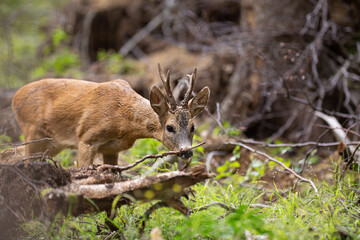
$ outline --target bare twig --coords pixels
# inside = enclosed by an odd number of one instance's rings
[[[249,207],[256,208],[270,208],[271,206],[265,204],[259,203],[253,203],[255,204],[250,204]]]
[[[282,135],[285,131],[289,129],[295,120],[298,116],[299,112],[299,110],[294,110],[293,112],[286,122],[276,133],[272,134],[271,139],[275,139]]]
[[[171,12],[172,10],[175,6],[175,1],[173,0],[166,0],[165,2],[165,6],[162,12],[155,17],[143,28],[139,31],[129,40],[123,45],[119,51],[121,55],[125,56],[142,40],[147,36],[154,30],[162,23],[171,16]]]
[[[14,216],[16,216],[16,218],[21,219],[21,216],[8,205],[6,200],[5,199],[1,194],[0,196],[1,204],[11,211]]]
[[[209,207],[218,206],[226,210],[227,211],[232,211],[232,212],[236,210],[236,208],[228,205],[224,203],[220,202],[212,202],[212,203],[199,207],[195,208],[189,211],[192,213],[194,213],[196,211],[200,211],[207,210]]]
[[[219,155],[223,156],[226,155],[225,152],[219,151],[213,151],[209,153],[206,159],[206,169],[209,174],[210,170],[210,165],[212,160],[214,156]]]
[[[360,217],[360,212],[357,210],[356,209],[357,213],[358,214],[356,214],[347,207],[346,205],[341,199],[337,198],[335,199],[348,211],[351,215],[352,217],[353,215],[354,219],[359,219]]]
[[[190,214],[194,213],[196,211],[200,211],[207,210],[209,207],[218,206],[226,210],[227,212],[219,216],[218,219],[221,219],[225,217],[234,212],[237,208],[238,207],[234,207],[221,202],[213,202],[206,205],[192,209],[190,210]],[[271,207],[265,204],[257,203],[255,204],[249,204],[248,207],[257,208],[267,208]]]
[[[352,154],[349,158],[344,168],[344,171],[341,177],[342,179],[345,175],[345,173],[348,168],[352,166],[352,165],[355,161],[355,157],[356,153],[358,155],[357,153],[359,149],[360,145],[360,142],[356,147],[352,153]]]
[[[170,151],[160,154],[156,154],[148,155],[127,166],[121,166],[105,164],[98,167],[98,168],[100,171],[104,171],[109,169],[113,171],[119,171],[119,172],[127,170],[132,168],[143,162],[147,159],[152,158],[156,158],[154,159],[160,158],[171,155],[177,155],[177,154],[185,152],[198,147],[205,144],[205,142],[202,142],[194,146],[177,151]]]
[[[279,161],[265,153],[260,151],[258,151],[250,147],[243,143],[239,142],[224,142],[224,144],[229,144],[243,147],[248,150],[256,154],[258,154],[267,158],[271,161],[272,161],[280,165],[287,171],[291,173],[295,176],[302,181],[308,182],[313,188],[316,194],[318,194],[318,190],[312,180],[305,178],[301,176],[291,169],[289,168],[283,163]],[[216,121],[221,128],[224,129],[226,129],[224,127],[220,121],[220,114],[218,110],[218,118]]]
[[[41,138],[43,139],[34,140],[22,143],[13,144],[13,143],[0,144],[0,147],[5,146],[10,146],[15,147],[27,145],[34,143],[36,143],[40,142],[47,141],[51,143],[54,143],[54,139],[50,138]]]
[[[284,168],[285,170],[289,172],[302,181],[307,182],[311,185],[314,190],[316,194],[318,194],[318,190],[312,180],[305,178],[301,176],[291,169],[289,168],[283,163],[279,161],[265,153],[254,149],[240,142],[226,142],[226,144],[230,144],[243,147],[248,150],[256,154],[258,154],[278,164]]]
[[[261,141],[257,141],[249,139],[240,139],[239,142],[246,144],[259,145],[265,147],[273,148],[286,147],[290,147],[295,148],[311,146],[322,147],[335,147],[342,143],[340,142],[334,142],[324,143],[312,141],[300,143],[289,143],[273,144]],[[356,146],[360,144],[360,142],[356,141],[349,141],[351,142],[347,142],[346,145],[354,145]]]

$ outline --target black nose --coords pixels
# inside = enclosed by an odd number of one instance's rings
[[[180,157],[184,159],[188,159],[193,156],[193,151],[192,150],[188,150],[190,151],[183,152],[177,155]]]

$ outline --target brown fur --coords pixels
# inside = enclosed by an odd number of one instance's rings
[[[126,81],[118,80],[102,83],[95,83],[81,80],[67,79],[44,79],[26,85],[17,91],[13,99],[12,107],[27,142],[47,137],[54,139],[55,143],[43,142],[29,144],[25,146],[25,155],[30,155],[39,152],[47,151],[47,155],[54,156],[65,148],[78,148],[78,166],[93,164],[95,153],[101,153],[106,164],[116,164],[118,152],[130,148],[136,139],[143,138],[154,138],[160,141],[171,150],[178,150],[191,145],[192,137],[190,131],[192,124],[192,118],[196,116],[191,114],[191,109],[177,109],[174,113],[170,112],[165,98],[157,87],[150,90],[153,98],[150,102],[135,92]],[[199,106],[203,109],[206,105],[209,94],[208,87],[205,92],[194,98],[199,98],[203,101],[196,101],[193,108]],[[170,135],[165,129],[168,123],[178,129],[179,133]],[[178,119],[178,112],[187,111],[186,117],[180,118],[181,125]],[[187,121],[187,126],[183,125],[184,121]],[[153,110],[155,105],[159,107]]]

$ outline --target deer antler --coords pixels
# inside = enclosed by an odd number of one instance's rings
[[[171,110],[175,110],[177,106],[177,104],[170,87],[170,70],[168,70],[166,79],[165,81],[164,75],[161,68],[160,63],[158,63],[158,69],[161,80],[163,84],[168,97],[168,102],[169,100]]]
[[[190,75],[186,75],[188,76],[190,81],[188,90],[187,91],[181,104],[181,105],[183,108],[187,108],[188,107],[188,103],[191,97],[191,96],[195,82],[197,69],[195,68],[194,67],[193,73]]]

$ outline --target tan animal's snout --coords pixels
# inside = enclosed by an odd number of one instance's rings
[[[193,135],[193,130],[190,130],[190,132],[187,131],[187,126],[183,126],[183,129],[180,131],[179,136],[179,145],[178,149],[181,150],[190,148],[192,145]],[[188,159],[192,157],[193,155],[193,151],[190,149],[191,150],[184,151],[176,155],[179,157],[183,159]],[[192,121],[190,121],[190,125],[193,125]]]

